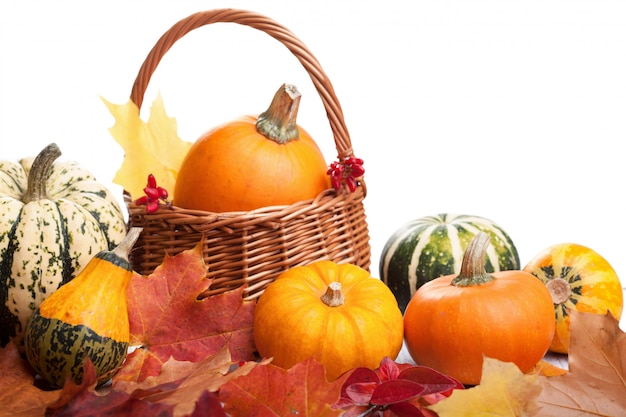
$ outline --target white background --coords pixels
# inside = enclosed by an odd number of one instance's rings
[[[65,158],[80,161],[121,196],[121,189],[110,182],[122,162],[123,152],[107,131],[114,121],[100,97],[118,104],[126,103],[138,68],[158,37],[180,19],[196,11],[228,7],[253,10],[271,17],[291,29],[313,52],[332,81],[344,111],[356,155],[365,160],[368,195],[365,201],[371,235],[373,276],[378,276],[378,257],[387,238],[407,220],[447,211],[483,216],[497,222],[509,233],[519,250],[522,266],[543,248],[563,241],[587,245],[603,255],[626,281],[625,165],[623,144],[626,133],[626,2],[601,0],[555,1],[216,1],[0,1],[0,159],[16,159],[35,154],[51,141],[60,145]],[[179,136],[191,142],[209,128],[243,114],[255,114],[265,109],[280,83],[295,83],[303,94],[299,122],[318,141],[330,163],[336,154],[321,101],[302,67],[284,47],[264,33],[230,23],[201,28],[185,37],[165,56],[153,78],[145,100],[144,113],[160,91],[169,114],[178,120]]]

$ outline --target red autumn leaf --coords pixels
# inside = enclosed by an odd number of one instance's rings
[[[371,399],[374,392],[378,386],[378,382],[360,382],[348,385],[345,390],[345,393],[349,398],[355,405],[364,406],[369,405]]]
[[[136,396],[143,397],[147,395],[141,392],[149,392],[157,390],[161,392],[168,392],[177,388],[187,380],[193,379],[195,375],[199,375],[202,379],[197,383],[204,386],[197,391],[199,393],[206,388],[212,391],[216,391],[219,386],[217,381],[214,380],[214,376],[219,376],[218,380],[223,378],[233,364],[230,353],[225,345],[220,351],[197,362],[181,361],[171,358],[163,364],[160,375],[154,376],[149,376],[140,382],[121,379],[115,379],[112,385],[114,389],[123,391]],[[168,385],[173,388],[167,388]]]
[[[181,381],[189,376],[196,369],[202,365],[203,361],[197,362],[179,361],[171,358],[163,364],[161,368],[161,373],[157,376],[150,376],[139,382],[135,380],[126,380],[122,378],[114,378],[112,385],[113,389],[126,392],[130,394],[135,394],[135,396],[141,396],[141,392],[150,390],[157,386],[161,389],[167,385],[172,385],[177,388]]]
[[[342,387],[340,399],[332,408],[345,410],[344,417],[354,417],[370,415],[385,416],[390,412],[400,417],[405,416],[425,416],[430,417],[435,414],[424,407],[451,396],[453,389],[464,389],[463,385],[454,379],[425,366],[415,366],[407,364],[398,364],[386,356],[381,362],[378,369],[357,368],[348,375]]]
[[[124,381],[128,383],[136,383],[141,382],[150,376],[160,375],[161,369],[165,362],[160,359],[158,355],[153,353],[148,349],[141,349],[138,349],[129,354],[123,366],[113,378],[114,385],[120,381]]]
[[[90,416],[111,417],[157,416],[164,417],[173,416],[173,407],[165,404],[152,403],[135,398],[124,392],[112,390],[100,392],[96,391],[96,383],[97,379],[95,369],[88,357],[83,364],[83,381],[79,386],[69,378],[62,390],[60,399],[49,407],[46,413],[46,417],[86,417]]]
[[[398,378],[419,382],[426,389],[420,394],[424,397],[430,395],[439,394],[442,396],[449,396],[454,389],[462,389],[463,385],[459,382],[446,375],[441,374],[433,369],[423,366],[412,366],[401,371]]]
[[[370,382],[374,382],[379,383],[381,379],[380,378],[375,370],[372,370],[364,367],[360,367],[351,371],[345,382],[345,386],[349,386],[353,383]]]
[[[46,413],[46,417],[88,417],[86,416],[114,417],[156,416],[163,417],[173,416],[173,406],[160,403],[154,403],[134,398],[126,393],[118,391],[112,391],[105,395],[101,395],[93,391],[85,390],[73,397],[71,402],[65,406]]]
[[[298,415],[322,417],[337,416],[341,415],[342,410],[333,410],[330,406],[338,401],[343,383],[347,374],[332,382],[327,381],[324,367],[312,358],[294,366],[287,371],[270,363],[262,366],[256,366],[249,374],[230,381],[221,387],[219,393],[220,398],[224,403],[224,407],[228,415],[235,417],[244,416],[270,417]]]
[[[243,288],[199,300],[198,296],[209,287],[210,283],[205,276],[206,268],[202,256],[202,247],[199,243],[195,248],[184,251],[174,256],[166,256],[160,266],[148,277],[137,275],[132,280],[127,293],[132,344],[141,346],[129,355],[126,364],[114,378],[141,381],[150,376],[159,375],[162,364],[171,357],[180,361],[199,361],[219,351],[224,345],[228,345],[233,361],[254,359],[254,345],[252,329],[254,308],[254,301],[243,301]]]
[[[398,378],[400,371],[399,367],[392,359],[388,357],[384,357],[382,360],[380,365],[377,371],[380,381],[385,381],[394,380]]]
[[[359,367],[348,373],[347,377],[342,388],[340,399],[334,406],[336,408],[343,408],[352,406],[356,404],[359,405],[368,405],[371,396],[365,399],[359,399],[358,401],[352,397],[348,391],[351,386],[355,384],[366,383],[377,385],[381,380],[375,371],[364,367]]]
[[[231,380],[247,374],[256,366],[266,364],[266,361],[257,362],[251,361],[240,364],[235,364],[231,361],[228,349],[224,346],[218,353],[195,363],[178,361],[171,359],[165,363],[159,376],[149,377],[139,383],[135,382],[117,381],[112,388],[116,390],[123,390],[135,397],[148,401],[174,405],[174,416],[189,416],[197,405],[196,404],[205,391],[215,393],[222,385]]]
[[[140,416],[181,417],[185,416],[192,417],[209,416],[226,417],[221,402],[215,393],[211,393],[208,389],[199,389],[195,392],[188,390],[186,394],[178,387],[186,382],[170,381],[154,387],[147,393],[139,388],[132,392],[126,392],[106,386],[97,390],[95,368],[88,359],[83,366],[84,374],[83,382],[77,386],[70,378],[65,385],[58,401],[48,407],[46,417],[89,417],[94,416],[129,417]],[[218,357],[214,360],[220,361]]]
[[[370,403],[373,405],[383,406],[407,401],[416,397],[426,390],[421,384],[409,380],[401,379],[393,380],[381,382],[372,393]]]
[[[204,391],[197,401],[196,406],[193,413],[188,417],[205,417],[209,416],[214,417],[228,417],[224,410],[218,396],[214,393]]]
[[[435,413],[423,408],[419,408],[412,404],[407,402],[401,402],[399,403],[391,404],[389,407],[389,411],[393,413],[396,417],[437,417]]]

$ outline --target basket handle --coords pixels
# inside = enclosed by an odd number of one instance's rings
[[[285,45],[300,62],[308,73],[324,105],[333,135],[339,159],[354,156],[350,138],[344,119],[343,113],[331,83],[317,60],[302,42],[286,28],[273,20],[269,18],[250,11],[233,9],[215,9],[195,13],[177,22],[166,32],[159,39],[147,56],[138,73],[133,86],[130,98],[140,109],[143,102],[145,92],[152,75],[162,58],[175,42],[191,31],[208,24],[226,22],[248,26],[266,33]]]

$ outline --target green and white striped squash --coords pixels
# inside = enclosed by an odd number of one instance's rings
[[[45,298],[79,273],[98,252],[115,248],[126,235],[126,226],[123,213],[117,201],[109,190],[97,181],[91,173],[75,162],[55,162],[61,154],[57,144],[50,144],[35,158],[25,158],[19,161],[0,161],[0,345],[5,346],[10,340],[14,341],[19,350],[23,352],[23,337],[27,320]]]
[[[487,272],[495,272],[503,270],[520,270],[520,262],[517,250],[508,234],[499,226],[491,220],[479,216],[452,214],[447,213],[419,218],[405,224],[392,234],[384,246],[380,259],[379,270],[381,278],[389,287],[396,296],[401,310],[405,310],[406,306],[417,289],[430,280],[443,276],[459,273],[465,250],[475,235],[480,231],[487,233],[492,238],[486,254],[485,267]]]

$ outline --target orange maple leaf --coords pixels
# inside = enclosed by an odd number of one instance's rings
[[[254,345],[252,327],[255,302],[243,300],[243,288],[198,300],[199,295],[209,287],[211,281],[206,278],[206,268],[202,256],[202,243],[174,256],[166,256],[161,264],[147,278],[138,274],[132,279],[127,292],[131,335],[131,343],[141,346],[128,355],[126,363],[114,378],[129,381],[143,381],[146,377],[159,375],[163,364],[171,358],[181,361],[197,362],[218,352],[224,345],[228,345],[233,361],[242,361],[254,359]]]
[[[293,366],[288,371],[270,363],[262,366],[257,366],[246,375],[229,381],[220,388],[219,395],[224,404],[225,411],[233,417],[254,415],[259,416],[285,416],[298,415],[324,417],[339,416],[344,411],[331,409],[331,405],[338,401],[341,393],[341,388],[349,373],[345,374],[332,382],[328,382],[324,367],[312,357]]]

